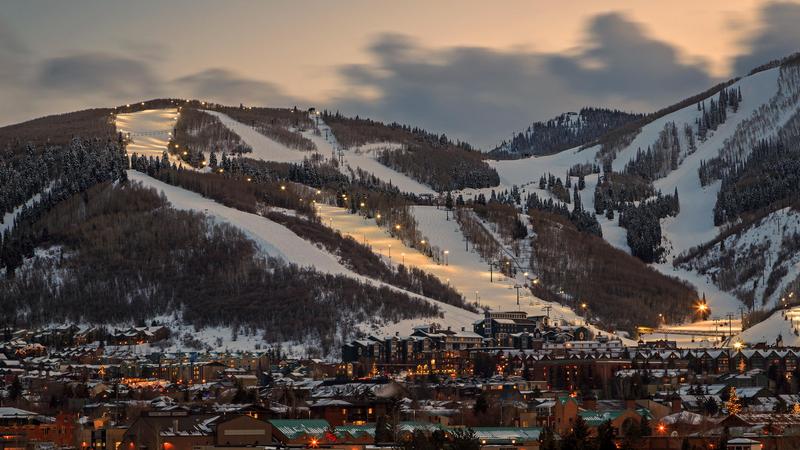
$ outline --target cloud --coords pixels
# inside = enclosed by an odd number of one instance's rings
[[[351,114],[371,115],[384,120],[397,120],[444,132],[484,147],[494,145],[503,137],[537,120],[547,119],[561,112],[578,109],[583,106],[606,106],[627,109],[652,110],[704,89],[712,82],[703,64],[681,63],[678,52],[668,44],[650,38],[642,27],[617,14],[596,16],[589,25],[587,44],[569,56],[521,51],[504,51],[476,47],[426,48],[407,37],[393,34],[379,36],[369,48],[375,62],[368,64],[342,66],[339,72],[352,91],[337,98],[333,104]]]
[[[140,60],[102,53],[87,53],[49,59],[42,62],[37,82],[41,88],[59,92],[63,95],[83,95],[100,96],[111,99],[134,98],[146,98],[154,95],[159,91],[160,80],[156,77],[148,64]]]
[[[754,35],[747,38],[742,43],[745,48],[750,49],[748,53],[740,55],[735,59],[734,66],[737,75],[744,75],[754,68],[771,60],[778,59],[796,52],[800,51],[800,5],[789,3],[771,3],[764,6],[761,12],[761,23],[757,31]]]
[[[669,44],[649,38],[645,30],[639,25],[626,19],[622,14],[612,13],[595,17],[589,27],[589,45],[574,57],[550,56],[550,64],[554,75],[565,77],[570,83],[570,87],[590,94],[616,95],[622,98],[654,102],[678,100],[680,96],[709,85],[711,80],[704,65],[680,63],[678,52]]]
[[[243,77],[229,70],[214,68],[179,78],[171,82],[176,91],[187,97],[204,99],[225,104],[235,104],[239,103],[278,106],[293,106],[298,101],[286,95],[282,90],[272,83]]]

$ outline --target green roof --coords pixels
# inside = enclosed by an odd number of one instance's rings
[[[513,441],[518,443],[538,441],[542,428],[536,427],[519,428],[513,427],[476,427],[472,429],[479,441],[489,444],[509,444]]]
[[[360,425],[347,425],[339,426],[335,428],[335,433],[338,438],[344,437],[347,433],[351,436],[356,438],[361,437],[366,435],[370,436],[374,438],[376,429],[376,424],[372,424]]]
[[[614,420],[627,411],[628,410],[608,410],[604,411],[585,410],[577,412],[584,420],[588,426],[595,427],[599,426],[603,423],[610,420]],[[652,420],[653,417],[649,410],[645,408],[640,408],[634,411],[647,420]]]

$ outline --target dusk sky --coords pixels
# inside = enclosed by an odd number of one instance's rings
[[[603,1],[437,2],[311,1],[271,2],[239,1],[35,1],[3,2],[0,23],[0,124],[8,124],[47,114],[117,104],[163,96],[200,98],[224,103],[275,106],[314,106],[422,126],[488,148],[531,122],[585,106],[605,106],[647,112],[703,90],[718,81],[748,72],[754,66],[800,50],[800,3],[771,3],[748,0],[645,2],[641,1]]]

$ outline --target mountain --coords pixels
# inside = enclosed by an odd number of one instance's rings
[[[562,326],[587,325],[594,333],[636,332],[637,327],[694,321],[696,301],[705,297],[715,317],[746,307],[751,325],[785,302],[791,303],[800,280],[797,270],[800,131],[800,65],[797,58],[789,58],[645,116],[589,108],[534,127],[519,139],[540,155],[493,160],[466,144],[426,130],[310,110],[215,105],[196,100],[163,99],[57,115],[0,128],[0,301],[6,325],[29,326],[66,322],[109,326],[162,323],[176,331],[167,348],[245,348],[280,345],[294,353],[331,358],[343,342],[373,334],[409,333],[413,326],[434,322],[446,327],[470,327],[482,310],[521,309],[532,315],[548,314]]]
[[[737,312],[740,306],[751,312],[745,321],[751,324],[773,308],[791,303],[799,280],[794,268],[796,209],[800,195],[797,162],[800,134],[800,59],[795,55],[752,71],[748,76],[722,83],[704,92],[612,130],[590,142],[553,154],[490,163],[501,176],[500,192],[519,190],[522,202],[546,213],[554,211],[574,221],[577,199],[582,209],[592,211],[605,241],[637,257],[666,275],[677,277],[692,284],[702,296],[706,296],[715,316]],[[467,198],[488,194],[489,190],[462,193]]]
[[[508,140],[501,143],[489,152],[490,157],[497,159],[512,159],[550,154],[591,142],[610,131],[642,118],[642,114],[629,113],[612,109],[586,107],[577,112],[567,112],[545,122],[534,122],[525,130],[516,134]]]

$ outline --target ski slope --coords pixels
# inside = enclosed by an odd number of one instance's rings
[[[764,343],[769,345],[774,344],[779,336],[782,340],[784,346],[796,347],[800,346],[800,337],[797,330],[800,330],[800,307],[795,307],[785,310],[779,310],[773,313],[769,318],[747,329],[739,335],[739,340],[749,344]]]
[[[136,152],[139,156],[161,158],[168,145],[169,140],[179,114],[176,108],[165,109],[146,110],[133,113],[117,114],[115,123],[117,130],[125,135],[130,135],[131,140],[126,147],[129,156]]]
[[[251,158],[284,163],[301,163],[304,159],[312,156],[313,152],[294,150],[262,134],[250,126],[241,123],[220,112],[209,110],[203,110],[204,112],[216,117],[230,130],[237,135],[248,145],[252,148],[252,153],[246,155]]]
[[[351,175],[350,170],[360,169],[373,175],[383,181],[391,184],[404,192],[419,195],[435,195],[436,193],[433,189],[400,172],[394,170],[380,163],[376,158],[379,152],[386,149],[393,149],[402,148],[403,144],[393,143],[372,143],[349,149],[340,146],[329,126],[317,115],[312,115],[312,119],[316,121],[320,133],[307,132],[303,135],[312,140],[323,154],[337,158],[340,150],[343,163],[339,165],[340,171],[346,175]]]
[[[709,133],[706,142],[697,141],[697,150],[683,159],[677,169],[654,182],[654,188],[670,194],[677,188],[680,201],[680,214],[661,221],[664,246],[668,251],[667,262],[652,265],[666,275],[678,277],[694,285],[698,292],[705,295],[715,314],[737,313],[742,303],[730,293],[720,290],[708,278],[697,273],[672,267],[671,260],[680,253],[712,239],[718,235],[720,229],[714,226],[712,212],[720,186],[719,182],[701,188],[698,173],[701,161],[713,158],[746,120],[763,113],[766,104],[773,102],[779,91],[779,69],[771,69],[741,79],[731,87],[741,89],[743,99],[737,112],[728,111],[727,120],[714,131]],[[514,160],[487,161],[499,173],[501,183],[499,187],[459,192],[467,199],[481,193],[488,197],[492,190],[501,191],[518,185],[524,196],[533,192],[543,198],[550,198],[552,194],[538,188],[539,177],[550,173],[564,179],[569,168],[576,164],[600,162],[595,159],[600,147],[596,146],[585,149],[572,148],[553,155],[537,156]],[[653,144],[667,123],[674,121],[681,135],[685,123],[693,126],[700,113],[693,104],[658,119],[644,126],[631,144],[619,151],[612,165],[615,171],[620,173],[640,148],[645,149]],[[598,217],[606,242],[629,253],[625,229],[618,226],[618,221]],[[760,129],[750,139],[758,139],[770,136],[796,111],[796,104],[785,101],[779,114]],[[584,210],[594,210],[594,189],[598,181],[598,175],[585,176],[586,187],[580,194]],[[681,141],[682,148],[686,150],[686,143]],[[786,98],[792,93],[782,93]]]
[[[325,224],[368,245],[388,262],[416,267],[432,274],[452,286],[471,302],[476,301],[496,311],[523,310],[529,314],[546,315],[545,307],[550,307],[551,318],[574,324],[583,324],[585,320],[567,307],[556,303],[545,302],[535,297],[524,287],[520,287],[520,305],[518,310],[515,284],[524,285],[527,281],[523,273],[519,273],[516,280],[495,272],[491,283],[488,266],[474,250],[467,251],[460,228],[451,216],[448,222],[446,210],[430,206],[416,206],[412,208],[420,231],[430,241],[429,245],[436,245],[443,251],[448,251],[447,264],[438,264],[417,250],[406,246],[398,239],[391,237],[386,230],[378,226],[373,219],[366,219],[360,215],[350,214],[346,209],[319,204],[318,214]],[[590,325],[593,332],[609,333]],[[623,340],[627,344],[634,345],[633,341]]]
[[[190,191],[164,183],[137,171],[128,170],[129,180],[135,181],[164,193],[174,208],[202,212],[214,220],[231,224],[241,230],[260,247],[265,254],[303,267],[313,267],[316,271],[336,275],[342,275],[377,286],[384,286],[433,303],[443,311],[444,318],[417,319],[391,324],[382,324],[381,328],[372,328],[373,324],[364,324],[366,331],[387,335],[396,332],[409,333],[412,325],[418,325],[435,321],[453,327],[470,326],[478,316],[477,314],[421,296],[355,273],[341,264],[336,257],[312,243],[301,238],[285,227],[260,216],[228,207]]]

